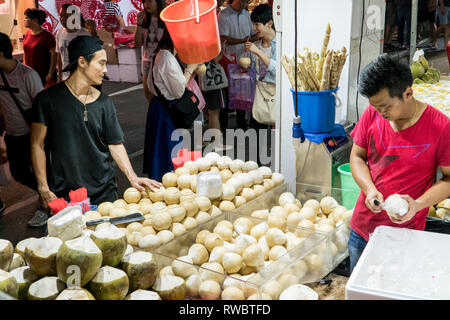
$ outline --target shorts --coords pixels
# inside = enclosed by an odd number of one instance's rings
[[[440,7],[437,8],[437,9],[439,21],[440,25],[446,25],[450,23],[450,7],[445,7],[446,11],[446,13],[445,15],[441,15]]]
[[[225,89],[219,89],[215,90],[209,91],[204,91],[202,92],[206,103],[206,108],[209,110],[216,110],[224,108],[227,108],[228,104],[228,98],[227,93]]]
[[[396,24],[397,6],[395,3],[391,2],[386,2],[386,10],[385,23],[392,26]]]

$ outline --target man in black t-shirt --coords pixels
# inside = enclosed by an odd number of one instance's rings
[[[130,181],[131,186],[143,191],[145,186],[152,189],[160,187],[161,183],[145,178],[137,177],[132,167],[123,144],[123,133],[117,118],[114,105],[110,97],[92,87],[101,84],[106,70],[106,53],[100,40],[89,36],[78,36],[70,42],[68,47],[70,64],[62,71],[70,71],[71,75],[66,81],[58,83],[37,95],[33,105],[35,113],[33,118],[31,138],[32,162],[38,183],[38,191],[46,203],[58,197],[67,197],[70,191],[86,186],[92,205],[107,201],[113,201],[118,198],[115,173],[112,166],[113,160]],[[47,181],[45,163],[44,144],[45,138],[50,148],[52,174],[51,181]]]

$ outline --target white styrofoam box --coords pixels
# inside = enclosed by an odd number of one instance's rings
[[[107,67],[107,76],[108,76],[110,81],[120,81],[119,65],[112,65],[108,64]]]
[[[139,65],[132,65],[118,64],[119,67],[120,81],[134,83],[139,83],[141,80],[141,66]]]
[[[139,48],[118,48],[117,50],[118,58],[118,62],[121,66],[121,64],[132,65],[140,65],[141,63],[141,49]]]
[[[385,226],[379,226],[375,230],[370,239],[351,275],[346,285],[346,300],[387,300],[450,299],[450,253],[448,249],[450,244],[450,235]]]
[[[48,235],[52,237],[57,237],[64,241],[73,239],[81,235],[82,231],[84,227],[84,223],[82,217],[82,211],[81,206],[77,205],[67,207],[48,219],[47,222],[48,231]]]

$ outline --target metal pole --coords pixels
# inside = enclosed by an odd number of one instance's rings
[[[412,63],[412,59],[416,50],[417,28],[418,5],[418,0],[412,0],[411,24],[410,43],[410,52],[409,61],[410,65]]]

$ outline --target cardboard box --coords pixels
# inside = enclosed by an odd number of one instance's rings
[[[119,65],[113,65],[107,64],[107,76],[109,77],[109,81],[114,81],[118,82],[121,81],[120,78]]]
[[[141,66],[140,64],[130,65],[123,64],[119,64],[118,67],[119,67],[120,81],[133,83],[137,83],[141,82]]]
[[[114,40],[113,33],[110,32],[106,30],[102,29],[98,29],[96,30],[98,37],[99,35],[100,40],[102,40],[106,46],[107,43],[108,44],[114,44]]]
[[[119,64],[118,60],[118,56],[117,51],[118,50],[114,49],[112,44],[105,44],[104,47],[105,50],[107,55],[107,64],[115,65]]]
[[[141,49],[139,48],[119,48],[117,49],[118,57],[118,64],[123,65],[141,65]]]

